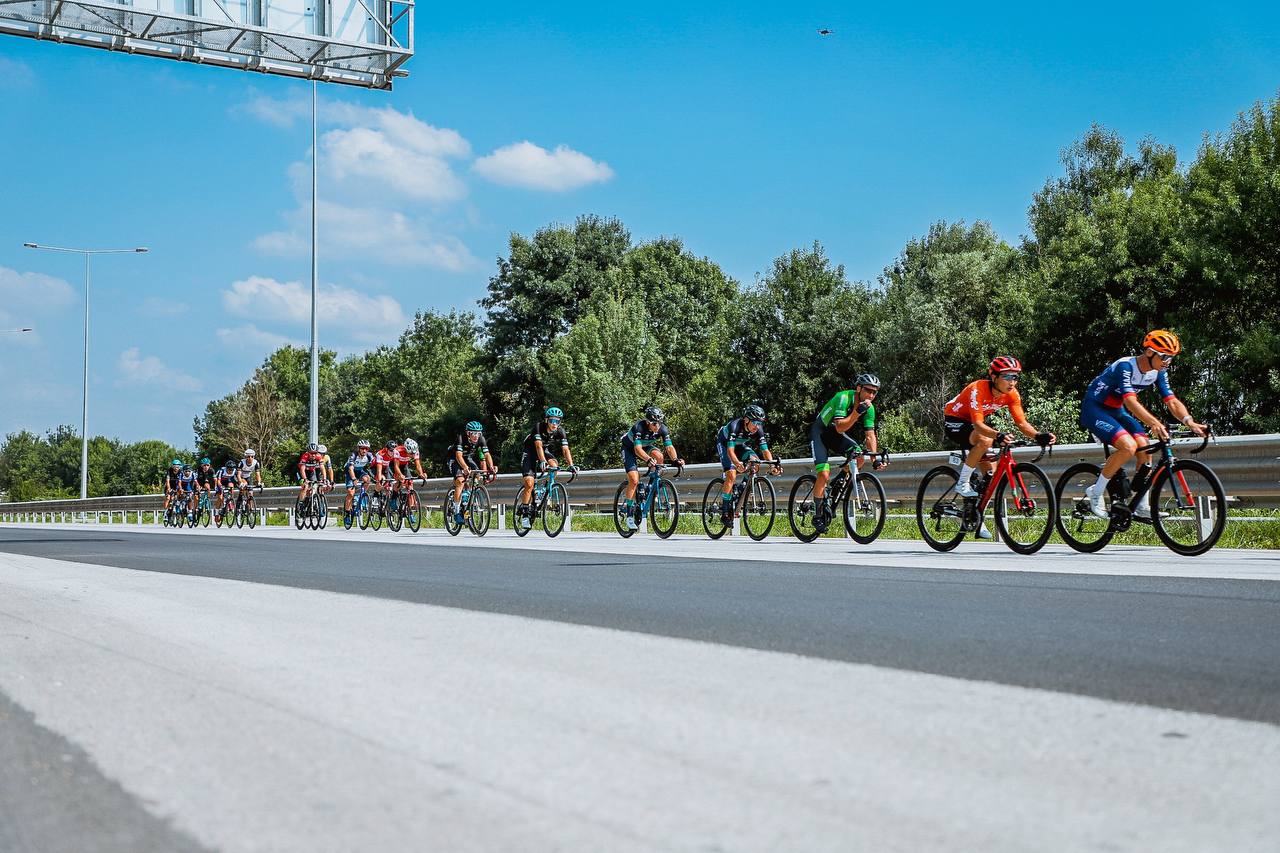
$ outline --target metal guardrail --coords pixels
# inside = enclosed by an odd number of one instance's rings
[[[1196,457],[1214,468],[1236,508],[1280,508],[1280,434],[1221,437]],[[160,511],[163,498],[158,494],[10,503],[0,503],[0,520],[13,521],[21,516]],[[878,472],[889,500],[913,506],[919,480],[930,467],[947,462],[947,451],[892,455],[890,467]],[[577,507],[609,508],[618,485],[625,477],[621,468],[582,471],[568,489],[571,503]],[[1103,456],[1100,444],[1055,446],[1053,456],[1046,455],[1039,463],[1053,482],[1070,464],[1083,460],[1101,463]],[[682,502],[700,503],[707,483],[721,473],[719,463],[688,465],[674,485]],[[779,509],[783,511],[794,479],[812,470],[810,459],[784,459],[784,474],[772,479],[778,495]],[[258,507],[267,510],[290,510],[297,493],[297,487],[265,488],[257,497]],[[511,504],[521,483],[519,474],[503,474],[488,488],[494,503]],[[448,478],[435,478],[418,482],[424,505],[439,507],[453,482]],[[1020,458],[1035,457],[1038,447],[1015,451]],[[331,497],[341,499],[340,486]]]

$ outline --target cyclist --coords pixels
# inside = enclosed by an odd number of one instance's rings
[[[329,454],[327,446],[322,443],[318,445],[317,451],[322,457],[322,483],[326,491],[336,481],[332,460]]]
[[[374,466],[375,472],[374,481],[386,499],[390,499],[392,479],[393,457],[398,444],[396,440],[390,440],[374,454]]]
[[[402,495],[408,495],[413,475],[409,470],[409,463],[413,464],[418,478],[425,480],[426,476],[421,465],[419,444],[413,438],[406,438],[402,443],[398,444],[391,452],[393,475],[399,484]]]
[[[230,500],[231,492],[234,487],[237,475],[237,467],[235,459],[229,459],[216,473],[215,510],[220,513],[224,511],[226,503]]]
[[[347,492],[344,511],[348,516],[352,512],[356,483],[363,482],[368,487],[376,456],[370,452],[370,442],[364,438],[357,442],[356,449],[349,457],[345,467]]]
[[[566,432],[562,426],[564,414],[560,407],[550,406],[545,409],[544,415],[524,441],[521,464],[523,486],[521,494],[521,518],[516,521],[526,529],[531,528],[533,519],[530,505],[537,472],[547,468],[559,468],[556,450],[562,450],[568,465],[573,468],[573,460]]]
[[[830,521],[830,509],[823,499],[830,476],[829,454],[846,455],[851,452],[862,453],[864,442],[866,449],[875,454],[878,448],[876,432],[877,416],[873,401],[882,385],[880,379],[872,373],[863,373],[856,376],[854,389],[841,391],[831,398],[818,413],[811,425],[810,434],[816,481],[813,491],[815,506],[814,526],[820,532],[824,532]],[[856,463],[859,469],[863,466],[865,459],[859,456]],[[878,461],[874,464],[877,470],[884,466]],[[858,440],[849,434],[856,433]]]
[[[188,519],[194,516],[194,501],[197,490],[196,474],[190,465],[183,465],[178,478],[178,490],[186,502],[186,514]]]
[[[733,488],[737,473],[745,470],[745,463],[752,461],[758,455],[771,463],[771,470],[776,475],[781,472],[781,461],[774,458],[768,446],[768,437],[764,427],[766,416],[762,407],[754,403],[746,406],[741,417],[733,420],[721,427],[716,436],[716,447],[724,475],[724,490],[722,494],[722,517],[727,525],[731,520],[733,512]]]
[[[626,522],[628,529],[635,530],[639,526],[634,516],[635,496],[639,481],[638,461],[651,466],[661,462],[663,456],[681,467],[685,463],[678,457],[665,422],[665,414],[661,408],[655,405],[648,405],[643,411],[642,416],[621,438],[621,449],[623,464],[627,479],[626,496]]]
[[[176,497],[179,487],[179,480],[182,470],[182,463],[180,459],[174,459],[165,473],[163,482],[164,490],[164,494],[163,509],[167,512],[174,497]]]
[[[1115,360],[1090,383],[1081,408],[1080,425],[1103,443],[1113,448],[1096,482],[1085,490],[1092,513],[1101,518],[1110,517],[1103,502],[1109,482],[1130,458],[1137,456],[1138,448],[1147,446],[1150,434],[1163,441],[1170,437],[1166,426],[1138,401],[1138,393],[1145,388],[1156,387],[1167,410],[1197,435],[1203,436],[1207,428],[1194,420],[1185,404],[1173,394],[1166,372],[1180,351],[1180,341],[1172,331],[1154,329],[1143,338],[1141,354]],[[1148,495],[1144,494],[1132,512],[1135,517],[1147,521],[1151,519]],[[1134,460],[1140,468],[1145,460],[1140,457]]]
[[[324,456],[320,453],[318,444],[313,442],[308,444],[300,456],[297,465],[297,478],[300,484],[300,489],[297,499],[297,509],[300,513],[305,511],[305,503],[309,497],[312,483],[319,484],[324,475]]]
[[[486,480],[491,480],[497,473],[496,463],[493,456],[488,450],[482,423],[474,420],[467,423],[454,444],[449,449],[446,465],[454,482],[452,503],[454,508],[454,523],[460,525],[465,521],[464,509],[465,502],[469,497],[464,489],[466,479],[474,468],[480,468],[486,473]]]
[[[197,494],[202,491],[209,494],[211,506],[217,482],[217,471],[212,468],[211,461],[208,457],[200,458],[199,465],[196,471],[196,484]],[[199,504],[198,498],[196,504],[197,508]]]
[[[261,487],[263,483],[260,463],[253,448],[248,448],[244,451],[244,455],[236,467],[236,484],[242,496],[246,494],[253,484]],[[253,479],[254,483],[249,482]]]
[[[1008,408],[1015,424],[1021,432],[1044,446],[1056,444],[1056,436],[1049,432],[1040,432],[1028,422],[1016,387],[1022,371],[1021,361],[1011,356],[998,356],[990,363],[987,377],[973,381],[944,406],[944,440],[949,447],[968,451],[960,470],[955,493],[963,498],[978,498],[979,492],[970,481],[976,467],[989,476],[995,463],[983,460],[984,455],[995,446],[1005,446],[1013,441],[1012,435],[1000,432],[986,422],[987,418],[1002,408]],[[992,535],[983,523],[978,530],[979,539],[991,539]]]

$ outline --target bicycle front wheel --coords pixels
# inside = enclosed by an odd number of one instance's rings
[[[650,505],[649,516],[650,522],[655,533],[661,538],[665,539],[671,536],[677,528],[680,512],[678,494],[672,482],[665,480],[659,480]]]
[[[788,518],[793,534],[802,542],[812,542],[820,535],[814,523],[816,504],[813,494],[816,482],[815,475],[807,474],[797,478],[791,490],[788,501]]]
[[[743,526],[752,540],[761,541],[768,535],[773,525],[776,511],[776,494],[772,482],[765,476],[754,476],[751,491],[742,507],[742,518]]]
[[[250,529],[255,528],[258,522],[258,516],[256,507],[256,503],[251,497],[247,504],[246,509],[245,522]]]
[[[380,530],[384,519],[385,511],[385,500],[379,499],[376,506],[372,500],[370,501],[369,520],[370,527],[375,531]]]
[[[421,529],[422,521],[422,512],[420,498],[415,489],[411,488],[406,496],[404,520],[406,525],[412,532],[416,533]]]
[[[362,530],[367,530],[371,523],[371,508],[369,498],[367,494],[363,494],[358,497],[354,507],[359,520],[359,528]]]
[[[1099,466],[1092,463],[1082,462],[1067,468],[1058,479],[1055,488],[1056,529],[1064,541],[1073,549],[1082,553],[1093,553],[1099,551],[1111,541],[1115,533],[1111,517],[1099,518],[1092,513],[1085,489],[1095,484],[1101,470]],[[1113,497],[1110,488],[1104,498],[1104,504],[1109,510]]]
[[[710,482],[705,490],[701,508],[702,522],[704,529],[708,536],[714,540],[720,538],[728,531],[730,524],[725,518],[722,508],[722,497],[724,485],[724,478],[715,478]]]
[[[615,491],[612,514],[616,532],[623,538],[628,538],[637,531],[627,528],[628,509],[626,498],[626,491],[628,483],[624,480]],[[630,510],[634,514],[634,505]]]
[[[562,531],[567,521],[569,508],[567,492],[564,486],[557,482],[549,487],[546,499],[542,507],[542,519],[544,530],[549,537],[555,537]]]
[[[491,523],[491,506],[489,494],[484,486],[477,486],[471,491],[469,511],[467,517],[468,524],[474,535],[483,537],[487,532]]]
[[[399,496],[396,500],[395,506],[390,508],[387,513],[386,521],[389,528],[392,532],[398,532],[402,525],[404,518],[404,500],[403,496]]]
[[[958,481],[958,471],[948,466],[938,466],[927,472],[917,491],[916,512],[918,527],[926,543],[935,550],[943,552],[953,550],[963,538],[964,502],[954,491]]]
[[[316,507],[316,515],[318,522],[318,528],[322,530],[326,528],[328,520],[329,514],[326,496],[322,493],[317,495],[315,499]]]
[[[1220,480],[1208,466],[1195,460],[1179,460],[1158,472],[1151,488],[1150,506],[1152,511],[1152,521],[1156,534],[1169,549],[1182,556],[1200,556],[1214,546],[1224,530],[1227,518],[1226,498]]]
[[[243,529],[245,522],[245,507],[243,503],[236,505],[234,512],[234,522],[237,529]]]
[[[1031,463],[1020,463],[1012,467],[1011,477],[1001,478],[993,495],[995,524],[1002,538],[1011,550],[1024,555],[1034,554],[1044,546],[1053,532],[1056,509],[1054,494],[1047,477],[1039,467]]]
[[[855,473],[853,490],[847,493],[842,503],[845,528],[852,539],[861,544],[869,544],[879,536],[885,523],[887,502],[882,484],[873,473]]]

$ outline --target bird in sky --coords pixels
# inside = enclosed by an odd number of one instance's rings
[[[827,36],[833,34],[834,31],[824,28],[817,31],[820,36]]]

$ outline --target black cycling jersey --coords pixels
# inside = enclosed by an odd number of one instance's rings
[[[196,480],[199,485],[203,486],[212,487],[216,484],[218,473],[216,469],[209,467],[208,470],[196,470]]]
[[[558,426],[553,429],[547,425],[545,421],[540,421],[533,432],[526,436],[523,446],[523,453],[532,458],[536,459],[535,440],[542,440],[544,454],[559,455],[555,452],[568,446],[567,432],[562,427]]]
[[[737,418],[722,427],[717,433],[716,440],[718,445],[729,447],[751,446],[762,451],[768,449],[768,436],[763,426],[753,433],[747,431],[745,418]]]
[[[166,488],[171,489],[177,488],[180,481],[181,472],[175,472],[171,470],[166,471],[164,480]]]
[[[458,435],[454,444],[449,447],[445,462],[456,461],[455,454],[460,452],[466,460],[478,459],[483,461],[488,453],[487,443],[484,435],[480,434],[476,442],[472,443],[465,432]]]
[[[672,446],[669,430],[665,424],[659,424],[657,430],[651,430],[648,421],[641,419],[634,424],[628,432],[624,433],[621,440],[623,445],[631,450],[638,446],[647,449],[654,447],[663,448]]]

